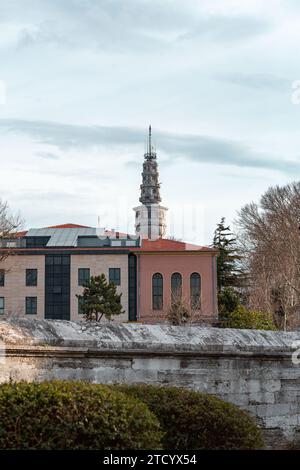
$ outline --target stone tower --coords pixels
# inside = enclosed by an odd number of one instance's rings
[[[151,126],[149,126],[149,133],[146,152],[144,156],[142,179],[142,184],[140,185],[141,193],[139,200],[142,205],[134,208],[135,214],[135,224],[136,234],[142,237],[154,240],[163,237],[166,232],[166,213],[168,209],[160,205],[161,199],[160,194],[159,171],[158,173],[157,155],[152,145],[151,138],[152,140]]]

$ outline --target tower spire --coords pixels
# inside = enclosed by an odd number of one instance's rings
[[[156,159],[156,153],[152,145],[152,130],[151,123],[149,126],[147,144],[147,149],[145,155],[144,155],[146,160],[149,160]]]
[[[147,153],[144,155],[145,159],[143,165],[142,179],[141,190],[141,194],[140,201],[143,204],[157,204],[161,201],[160,194],[160,188],[158,167],[157,163],[156,154],[152,146],[152,129],[150,124],[149,127]]]
[[[134,209],[136,213],[135,225],[137,234],[152,240],[164,236],[166,229],[166,214],[167,208],[160,206],[161,199],[160,194],[159,174],[156,151],[152,146],[152,128],[150,124],[149,126],[146,152],[144,158],[142,176],[142,183],[140,187],[141,192],[139,200],[142,205],[135,208]]]
[[[152,147],[151,140],[152,134],[151,125],[150,123],[149,128],[148,144],[148,147],[149,145],[148,152],[151,156],[152,151]]]

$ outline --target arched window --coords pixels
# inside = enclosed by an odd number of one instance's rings
[[[153,275],[152,280],[152,300],[153,310],[162,310],[163,308],[163,276],[159,273],[157,273]]]
[[[173,273],[171,277],[171,288],[172,300],[177,299],[177,300],[182,297],[182,277],[180,273]]]
[[[191,306],[193,309],[197,309],[197,310],[201,308],[201,277],[199,273],[193,272],[190,276],[190,298]]]

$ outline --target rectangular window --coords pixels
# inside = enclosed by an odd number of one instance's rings
[[[37,269],[26,269],[26,286],[37,286]]]
[[[121,272],[120,268],[109,268],[109,283],[113,283],[118,286],[121,285]]]
[[[111,242],[111,246],[113,247],[122,246],[122,241],[120,240],[112,240]]]
[[[26,314],[37,314],[37,297],[26,297]]]
[[[5,302],[5,301],[4,297],[0,297],[0,314],[4,314]]]
[[[0,287],[3,287],[5,284],[5,274],[4,270],[0,270]]]
[[[15,241],[8,241],[6,245],[8,249],[9,248],[15,248],[17,246],[17,242]]]
[[[29,248],[45,247],[50,239],[50,237],[41,237],[38,236],[34,237],[27,237],[25,238],[26,242],[26,247]]]
[[[90,280],[90,269],[88,268],[79,268],[78,271],[78,284],[79,286],[83,286],[84,284]]]

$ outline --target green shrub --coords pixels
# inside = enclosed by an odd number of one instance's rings
[[[163,387],[148,385],[119,385],[114,387],[133,397],[137,398],[147,404],[151,411],[155,413],[159,420],[163,429],[166,433],[163,442],[164,449],[182,449],[186,450],[209,449],[258,449],[263,447],[263,443],[260,429],[253,419],[244,411],[232,404],[223,401],[217,397],[180,388],[172,387]]]
[[[226,328],[252,329],[269,330],[277,330],[271,314],[263,312],[257,311],[251,311],[240,304],[234,311],[228,314],[227,319],[222,322],[222,326]]]
[[[236,290],[234,288],[230,287],[224,287],[218,294],[218,305],[219,317],[221,318],[225,318],[240,305],[240,296]]]
[[[83,382],[75,382],[53,381],[54,382],[32,383],[21,382],[0,385],[0,449],[101,449],[105,450],[144,449],[154,449],[161,448],[161,438],[162,434],[158,420],[149,410],[146,405],[129,396],[103,385],[95,385]]]

